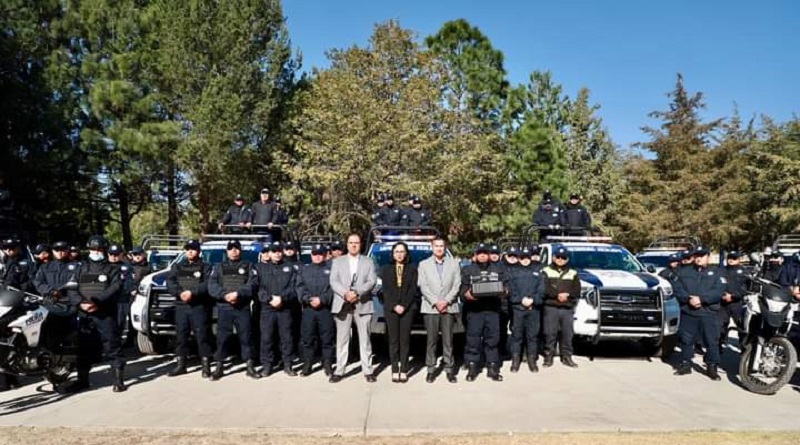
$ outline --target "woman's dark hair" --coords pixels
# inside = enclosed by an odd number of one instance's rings
[[[410,260],[410,252],[409,248],[407,244],[401,241],[393,245],[391,250],[392,258],[392,263],[396,263],[396,260],[394,258],[394,254],[395,250],[397,247],[402,245],[404,247],[406,254],[406,256],[403,263],[408,263]]]

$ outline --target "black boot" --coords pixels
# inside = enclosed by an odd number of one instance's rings
[[[288,375],[289,376],[293,377],[298,375],[296,371],[293,370],[291,365],[290,364],[286,364],[285,366],[284,364],[284,373]]]
[[[511,372],[514,373],[518,372],[520,368],[521,362],[521,355],[517,354],[513,354],[515,355],[512,355],[512,363],[510,369]]]
[[[577,368],[579,366],[573,361],[571,356],[562,356],[561,359],[561,363],[565,365],[566,366],[573,368]]]
[[[710,364],[708,365],[707,366],[707,374],[710,379],[714,381],[720,381],[721,379],[720,375],[718,373],[718,366],[714,364]]]
[[[688,375],[692,373],[692,368],[691,363],[681,363],[676,369],[674,373],[674,375]]]
[[[468,366],[468,373],[466,379],[467,381],[471,382],[475,381],[476,378],[479,372],[479,367],[477,363],[469,363]]]
[[[19,383],[16,375],[8,374],[3,374],[0,377],[0,392],[10,390],[19,387]]]
[[[528,355],[527,361],[528,367],[530,372],[535,373],[539,372],[539,369],[537,365],[537,358],[539,358],[535,355]]]
[[[248,360],[246,363],[246,375],[251,378],[255,379],[259,379],[261,378],[260,374],[256,371],[255,366],[255,362],[252,360]]]
[[[551,354],[546,354],[543,361],[543,366],[546,368],[550,367],[553,365],[554,361],[553,355]]]
[[[272,366],[271,363],[267,363],[263,365],[262,366],[260,373],[260,377],[265,378],[270,376],[272,370]]]
[[[211,375],[211,379],[212,381],[216,381],[222,378],[223,376],[223,365],[222,360],[217,360],[215,368]]]
[[[128,389],[124,382],[124,368],[113,369],[114,383],[112,388],[113,392],[123,392]]]
[[[187,373],[186,365],[186,358],[183,356],[178,356],[175,367],[167,375],[171,377],[182,375]]]
[[[201,360],[201,374],[202,378],[210,378],[211,376],[211,359],[208,357],[203,357]]]
[[[333,368],[332,363],[331,361],[323,360],[323,369],[326,376],[331,376],[333,373]]]
[[[503,381],[503,378],[499,370],[499,364],[495,363],[490,363],[487,368],[487,375],[490,379],[494,381],[499,382]]]
[[[59,387],[57,388],[57,392],[64,394],[72,394],[80,392],[90,388],[89,379],[89,370],[79,370],[77,380]]]
[[[307,376],[311,375],[312,369],[312,364],[310,361],[306,361],[303,365],[300,374],[302,376]]]

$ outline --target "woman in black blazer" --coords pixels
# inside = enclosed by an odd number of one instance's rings
[[[411,327],[414,315],[415,298],[417,294],[417,270],[415,266],[408,264],[410,258],[408,246],[402,242],[397,242],[392,249],[392,263],[382,267],[380,274],[382,285],[382,296],[386,321],[393,382],[407,382]]]

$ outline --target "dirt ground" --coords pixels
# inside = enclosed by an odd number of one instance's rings
[[[321,445],[516,445],[524,444],[553,445],[732,445],[746,444],[771,445],[791,445],[800,444],[800,432],[695,432],[673,433],[543,433],[539,434],[446,436],[422,435],[378,437],[349,437],[310,435],[275,435],[267,432],[253,431],[197,430],[105,429],[42,428],[37,427],[0,427],[0,445],[12,444],[73,445],[134,445],[227,445],[231,444],[296,445],[304,444]]]

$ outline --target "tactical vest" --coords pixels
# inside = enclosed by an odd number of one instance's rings
[[[97,296],[104,292],[108,288],[111,277],[103,270],[96,272],[83,272],[78,279],[78,293],[85,299],[89,299]]]
[[[247,262],[241,262],[238,264],[226,263],[221,266],[221,283],[222,287],[225,292],[231,292],[238,291],[241,287],[247,283],[249,276],[250,264]]]
[[[177,266],[177,280],[180,286],[185,290],[187,290],[193,293],[197,293],[200,285],[204,281],[203,272],[203,263],[199,261],[193,264],[184,263]]]

